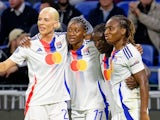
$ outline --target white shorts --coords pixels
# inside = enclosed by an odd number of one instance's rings
[[[30,106],[25,116],[25,119],[23,120],[69,120],[68,112],[67,107],[67,103],[65,102],[61,102],[59,103],[51,104],[47,105],[35,106]]]
[[[71,116],[72,120],[106,120],[106,116],[105,111],[104,109],[89,109],[91,110],[84,111],[80,111],[72,110],[71,112]]]
[[[120,112],[113,115],[111,120],[139,120],[140,118],[140,110],[136,109],[134,110],[129,110],[128,113],[130,114],[127,115],[126,113],[126,116],[124,112]]]

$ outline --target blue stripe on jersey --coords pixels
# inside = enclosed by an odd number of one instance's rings
[[[98,80],[98,86],[103,99],[104,103],[106,107],[105,108],[106,120],[110,119],[109,118],[109,107],[108,109],[109,104],[106,99],[105,95],[102,90],[100,84]]]
[[[55,44],[55,37],[54,37],[50,44],[50,51],[52,52],[56,51]]]
[[[123,51],[127,59],[131,58],[132,57],[134,56],[132,54],[128,47],[127,45],[126,47],[124,47]]]
[[[122,104],[123,110],[124,108],[124,112],[126,119],[127,120],[133,120],[133,119],[128,110],[130,109],[124,104],[122,100],[123,98],[121,90],[121,82],[120,84],[119,91],[120,99]]]
[[[70,90],[67,84],[66,79],[65,72],[64,75],[64,83],[67,90],[70,95]]]
[[[82,51],[81,51],[84,46],[83,44],[76,52],[76,53],[78,57],[77,59],[82,59]]]

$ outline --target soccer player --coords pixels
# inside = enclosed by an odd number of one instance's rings
[[[141,55],[138,51],[134,46],[135,44],[133,39],[134,31],[135,33],[134,26],[130,20],[123,16],[118,15],[120,16],[114,16],[110,18],[107,22],[105,26],[106,29],[104,35],[105,33],[105,38],[108,43],[113,45],[114,47],[109,62],[109,67],[107,73],[111,80],[110,79],[111,84],[112,92],[113,95],[112,100],[114,103],[114,113],[116,114],[112,114],[112,120],[149,120],[148,109],[148,98],[149,94],[148,89],[148,81],[144,65],[142,61]],[[138,88],[132,90],[128,89],[127,84],[126,86],[125,80],[127,77],[131,75],[131,73],[137,82],[138,82],[139,86]]]
[[[11,57],[4,61],[0,63],[0,72],[7,71],[11,67],[17,64],[22,64],[24,60],[27,62],[29,75],[29,83],[28,88],[26,92],[25,119],[26,120],[65,120],[69,119],[68,116],[67,105],[65,101],[69,100],[70,98],[65,85],[64,67],[67,59],[67,51],[68,51],[67,47],[66,36],[62,33],[57,33],[53,31],[60,27],[59,19],[59,15],[56,9],[49,7],[45,8],[39,13],[38,22],[39,33],[35,37],[31,38],[31,46],[26,48],[27,47],[18,47],[15,52],[11,56]]]
[[[71,116],[72,120],[108,120],[108,118],[106,118],[105,109],[106,105],[108,108],[108,104],[106,100],[103,92],[101,88],[101,81],[104,81],[102,76],[101,71],[99,60],[99,53],[95,46],[93,41],[85,39],[88,34],[92,32],[92,26],[82,17],[75,17],[70,20],[70,21],[68,25],[67,32],[67,39],[69,43],[69,47],[68,64],[67,63],[68,68],[66,70],[66,75],[67,75],[71,99]]]
[[[107,40],[106,42],[104,34],[105,28],[105,24],[103,23],[101,24],[100,24],[94,27],[92,35],[92,40],[94,41],[95,45],[100,53],[100,62],[103,76],[105,80],[106,83],[107,84],[102,87],[105,90],[103,90],[105,94],[107,99],[108,99],[110,111],[111,111],[111,114],[114,114],[114,108],[112,104],[111,106],[112,102],[112,98],[111,100],[112,95],[110,90],[111,90],[110,80],[109,79],[106,73],[107,73],[108,67],[109,69],[108,63],[109,61],[108,60],[110,56],[113,49],[113,45],[107,43]],[[127,80],[125,81],[129,89],[131,89],[131,90],[138,87],[138,83],[136,81],[133,77],[134,76],[131,76],[125,79]],[[138,44],[136,44],[136,47],[138,51],[139,51],[142,55],[143,51],[142,47]],[[150,72],[148,68],[146,66],[145,71],[146,69],[146,73],[149,77]]]

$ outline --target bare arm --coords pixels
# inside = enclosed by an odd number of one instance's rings
[[[146,70],[143,70],[133,75],[135,79],[136,79],[139,84],[140,88],[140,97],[141,101],[140,112],[140,120],[149,120],[148,112],[147,108],[148,110],[148,102],[149,94],[148,81],[145,71]]]
[[[144,64],[145,68],[145,72],[148,79],[149,79],[149,78],[151,74],[151,72],[149,68]]]
[[[11,59],[9,59],[5,60],[5,61],[0,63],[0,73],[3,72],[7,72],[8,69],[14,66],[16,66],[16,62],[15,64]]]
[[[129,89],[132,89],[130,90],[137,88],[139,85],[137,81],[138,80],[134,80],[136,79],[132,76],[131,76],[126,79],[126,83]],[[149,78],[151,74],[151,73],[148,67],[144,64],[145,68],[145,72],[148,79],[149,79]]]

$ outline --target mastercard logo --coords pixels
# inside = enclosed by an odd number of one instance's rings
[[[50,65],[55,64],[60,64],[62,61],[62,56],[59,52],[55,52],[51,54],[48,54],[45,58],[46,63]]]
[[[105,69],[103,73],[104,75],[105,80],[110,80],[111,78],[111,69]]]
[[[70,66],[73,71],[85,71],[87,68],[87,64],[85,60],[75,60],[71,62]]]

